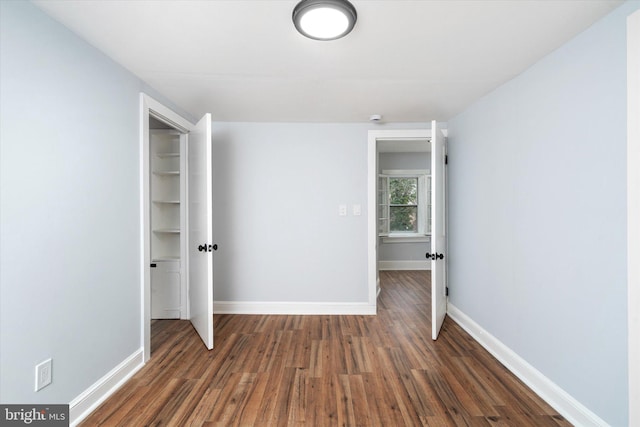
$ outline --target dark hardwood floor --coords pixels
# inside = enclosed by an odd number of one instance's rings
[[[162,320],[152,324],[152,359],[136,375],[84,421],[81,426],[391,426],[566,426],[571,425],[509,372],[454,322],[447,318],[437,342],[430,339],[430,288],[428,272],[422,271],[381,272],[382,291],[379,299],[377,316],[214,315],[216,336],[214,350],[208,352],[188,321]]]

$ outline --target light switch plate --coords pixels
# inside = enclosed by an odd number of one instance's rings
[[[347,205],[343,204],[342,204],[340,205],[339,206],[339,215],[342,216],[347,216]]]
[[[35,390],[36,392],[40,390],[48,385],[52,383],[52,359],[50,358],[35,366]]]
[[[356,216],[360,216],[362,212],[360,204],[354,204],[353,207],[353,215]]]

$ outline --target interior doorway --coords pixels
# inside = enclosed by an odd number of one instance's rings
[[[151,357],[151,330],[152,318],[159,318],[163,317],[189,319],[189,308],[187,302],[188,285],[186,244],[186,217],[185,188],[184,171],[185,167],[186,139],[191,123],[170,109],[145,94],[141,94],[141,213],[141,245],[143,249],[142,264],[142,329],[144,356],[145,362]]]
[[[415,252],[410,260],[405,260],[406,265],[431,269],[431,277],[432,339],[436,339],[445,317],[448,292],[446,286],[446,225],[445,173],[446,153],[444,142],[444,134],[433,120],[431,129],[370,131],[368,141],[368,280],[370,303],[375,305],[377,296],[380,292],[380,278],[381,260],[381,255],[384,244],[393,242],[412,243],[410,250]],[[389,160],[381,158],[389,153],[404,153],[415,153],[416,158],[428,152],[429,164],[425,159],[422,167],[417,168],[415,163],[411,167],[417,169],[391,169],[387,170],[381,169],[381,164]],[[413,201],[393,200],[391,180],[404,181],[419,195]],[[409,217],[413,217],[412,221],[406,221]]]
[[[151,261],[150,265],[151,293],[151,319],[187,319],[187,286],[185,270],[186,260],[186,196],[186,179],[185,175],[186,165],[186,133],[157,117],[151,112],[149,116],[149,155],[150,173],[149,177],[150,217],[150,239]]]
[[[141,246],[142,326],[143,357],[145,362],[151,357],[151,321],[153,316],[170,316],[189,320],[207,348],[213,349],[213,251],[218,248],[212,241],[212,176],[211,115],[206,113],[197,123],[192,123],[148,95],[141,93],[140,99],[141,219]],[[158,311],[152,305],[153,293],[158,300],[167,304]],[[157,284],[168,287],[164,295],[158,294]]]
[[[430,251],[431,225],[431,170],[431,145],[429,139],[416,138],[408,140],[387,139],[378,141],[377,147],[378,157],[378,270],[429,270],[431,265],[424,255]]]

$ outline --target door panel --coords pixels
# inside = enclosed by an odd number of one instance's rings
[[[446,279],[446,266],[447,258],[445,218],[445,155],[444,136],[434,119],[432,123],[431,154],[432,215],[431,234],[431,273],[432,325],[432,339],[436,340],[445,318],[447,310]]]
[[[180,261],[160,261],[152,264],[151,273],[151,297],[152,301],[151,310],[151,319],[179,319],[181,314],[181,300],[180,296],[181,286]]]
[[[211,249],[213,236],[212,217],[211,118],[210,114],[206,114],[195,126],[189,134],[187,148],[188,170],[187,185],[188,221],[188,248],[189,318],[208,349],[212,349],[214,340],[213,321],[213,257]]]

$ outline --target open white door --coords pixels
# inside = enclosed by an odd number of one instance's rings
[[[195,126],[189,134],[187,148],[187,169],[188,173],[187,186],[188,220],[188,248],[189,318],[208,349],[212,349],[214,340],[213,325],[213,258],[212,251],[218,248],[213,244],[212,197],[211,116],[207,113]]]
[[[445,318],[447,310],[446,271],[446,261],[445,208],[445,154],[444,136],[434,119],[431,129],[431,183],[432,187],[431,198],[432,213],[431,222],[431,253],[427,254],[431,259],[431,265],[432,339],[436,340]]]

